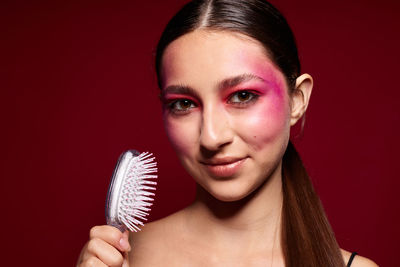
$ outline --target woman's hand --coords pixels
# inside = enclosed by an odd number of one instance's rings
[[[90,231],[90,240],[86,244],[82,250],[77,265],[79,267],[96,266],[128,267],[129,265],[127,255],[131,248],[128,240],[129,232],[127,231],[121,233],[117,228],[106,225],[92,227]]]

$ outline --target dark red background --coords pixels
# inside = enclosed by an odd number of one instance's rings
[[[2,208],[1,266],[73,266],[92,226],[104,223],[104,204],[108,182],[118,155],[127,148],[154,151],[159,161],[159,185],[151,219],[160,218],[188,204],[193,197],[194,184],[179,164],[164,134],[153,66],[153,53],[158,38],[166,22],[184,1],[60,1],[2,1],[0,5],[1,71],[1,186]],[[297,38],[304,71],[313,74],[315,84],[303,137],[295,140],[322,200],[341,246],[371,258],[382,266],[396,266],[400,217],[398,212],[399,180],[398,170],[399,132],[399,1],[364,1],[274,0],[292,25]]]

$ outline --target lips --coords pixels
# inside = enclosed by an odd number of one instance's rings
[[[215,159],[208,161],[202,162],[203,166],[204,165],[211,176],[224,178],[233,176],[235,174],[241,169],[246,159],[247,158],[237,158],[227,157],[225,158]]]

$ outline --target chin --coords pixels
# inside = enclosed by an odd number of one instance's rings
[[[248,184],[244,184],[239,181],[229,180],[231,181],[222,181],[214,182],[210,184],[204,189],[215,198],[220,201],[225,202],[233,202],[242,200],[248,196],[258,188],[256,185],[252,186]]]
[[[229,195],[231,196],[221,195],[213,195],[216,199],[222,202],[236,202],[241,200],[245,198],[245,196],[237,196]]]

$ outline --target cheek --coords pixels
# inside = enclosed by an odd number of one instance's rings
[[[240,129],[248,129],[242,132],[242,136],[245,138],[247,143],[251,145],[255,150],[259,150],[263,148],[267,145],[271,145],[279,143],[289,135],[290,127],[290,112],[289,105],[285,96],[285,95],[274,94],[272,97],[265,98],[252,109],[247,112],[246,116],[247,118],[243,120]],[[247,130],[251,129],[251,131]]]
[[[194,153],[194,147],[196,143],[196,130],[197,128],[193,119],[172,118],[165,114],[164,119],[164,126],[168,137],[174,149],[180,158],[185,155],[189,155]]]

